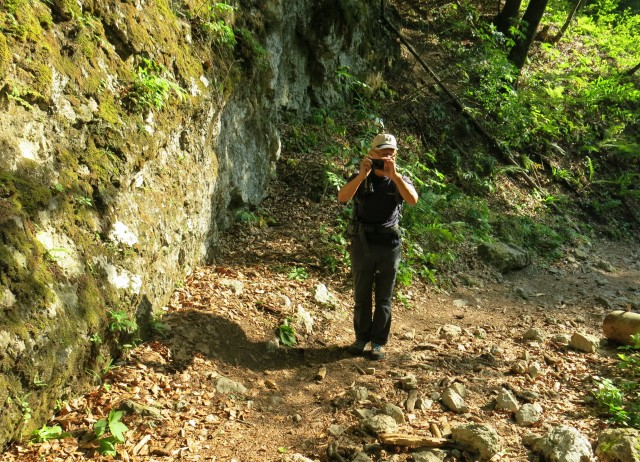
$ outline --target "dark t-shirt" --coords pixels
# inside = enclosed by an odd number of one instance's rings
[[[372,173],[360,185],[356,193],[354,210],[356,221],[362,224],[372,226],[391,227],[398,224],[400,216],[400,210],[403,200],[398,192],[395,184],[387,177],[380,177]],[[368,244],[391,245],[397,245],[401,240],[395,234],[387,233],[366,233]],[[402,177],[407,184],[412,185],[412,183],[406,176]],[[358,175],[354,174],[347,180],[350,181]]]

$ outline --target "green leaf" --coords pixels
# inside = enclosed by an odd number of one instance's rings
[[[107,423],[105,419],[100,419],[96,423],[95,422],[93,427],[95,435],[98,437],[102,436],[105,432],[107,428]]]
[[[123,411],[116,411],[112,410],[109,414],[109,421],[108,425],[111,433],[117,442],[123,443],[125,441],[124,434],[129,428],[123,423],[119,421],[123,417],[124,413]]]
[[[118,442],[123,443],[125,440],[124,434],[127,430],[128,432],[128,427],[124,424],[121,422],[114,422],[109,427],[111,432],[113,436]]]
[[[99,440],[99,445],[98,452],[103,455],[117,456],[115,455],[117,455],[117,451],[116,451],[114,442],[109,438],[106,438]]]
[[[63,438],[67,435],[60,426],[50,426],[45,425],[41,428],[33,431],[31,435],[31,440],[37,443],[42,443],[48,441],[52,439],[58,439]]]

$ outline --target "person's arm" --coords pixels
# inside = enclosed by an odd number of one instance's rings
[[[395,159],[386,157],[388,158],[384,158],[385,163],[384,174],[390,178],[395,183],[400,195],[408,205],[415,205],[417,202],[419,197],[414,187],[405,181],[401,175],[396,170]]]
[[[367,177],[371,171],[371,162],[367,157],[360,163],[360,167],[358,175],[357,175],[349,181],[339,190],[338,195],[338,202],[345,203],[350,201],[356,193],[360,185]]]
[[[397,188],[400,195],[408,205],[415,205],[417,202],[419,197],[414,187],[405,181],[401,175],[396,175],[390,179],[395,183]]]

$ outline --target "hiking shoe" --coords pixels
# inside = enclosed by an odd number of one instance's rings
[[[348,347],[348,352],[353,355],[362,355],[368,343],[367,341],[361,340],[356,340],[353,344]]]
[[[385,358],[386,356],[385,349],[383,345],[375,344],[376,343],[372,344],[371,354],[371,358],[374,360],[380,360]]]

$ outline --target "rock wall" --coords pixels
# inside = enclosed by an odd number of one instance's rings
[[[232,208],[258,204],[264,196],[281,149],[277,123],[282,113],[294,118],[304,117],[312,106],[339,106],[344,95],[336,84],[336,70],[344,65],[363,81],[381,71],[398,50],[379,32],[377,2],[346,0],[273,0],[220,3],[206,0],[67,1],[11,0],[0,5],[0,404],[0,445],[24,437],[51,417],[59,403],[82,392],[107,369],[122,347],[147,330],[176,286],[197,265],[212,254],[219,230],[229,225]]]

